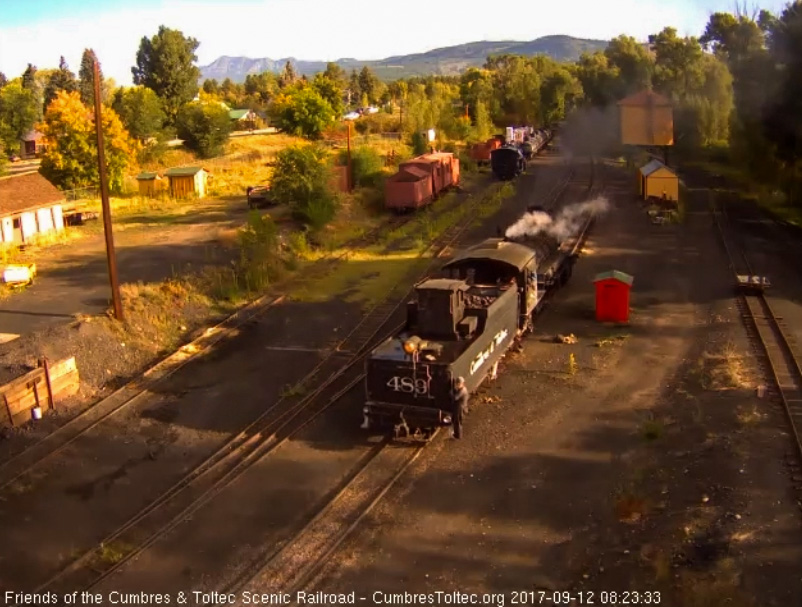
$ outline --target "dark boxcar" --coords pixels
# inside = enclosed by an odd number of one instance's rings
[[[505,146],[491,152],[491,167],[492,171],[497,178],[501,180],[509,180],[514,178],[520,174],[523,170],[525,165],[525,160],[521,151],[514,147],[509,147]]]

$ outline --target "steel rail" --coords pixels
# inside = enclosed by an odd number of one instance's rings
[[[386,495],[438,434],[439,427],[428,441],[416,447],[413,452],[381,487],[372,499],[352,513],[353,520],[345,528],[337,518],[336,506],[378,459],[390,443],[390,435],[386,436],[377,448],[370,452],[346,478],[336,490],[333,497],[319,508],[310,520],[297,531],[290,540],[261,558],[252,567],[255,572],[247,570],[225,587],[224,594],[240,593],[251,584],[271,584],[270,588],[274,588],[274,579],[283,577],[282,581],[292,580],[288,587],[281,586],[282,591],[292,595],[316,578],[338,549],[351,535],[365,518]],[[314,529],[321,526],[325,527],[327,522],[329,527],[339,529],[331,538],[317,539],[318,549],[323,551],[297,571],[284,571],[275,565],[285,559],[291,562],[294,551],[307,557],[311,551],[309,545],[315,546],[316,540]],[[572,168],[567,179],[557,184],[550,192],[549,197],[555,205],[566,190],[575,172]],[[591,216],[585,223],[572,251],[580,249],[593,220]],[[591,172],[587,193],[592,193],[597,176],[595,159],[591,159]],[[241,600],[234,604],[241,605]],[[359,501],[364,503],[368,498]]]
[[[352,380],[296,427],[292,428],[283,439],[277,440],[278,433],[286,430],[296,417],[312,406],[328,387],[365,358],[374,339],[406,299],[402,297],[387,309],[380,301],[364,316],[362,320],[338,345],[346,344],[366,324],[371,332],[359,345],[346,363],[312,392],[288,410],[280,413],[277,420],[264,421],[285,399],[281,399],[174,485],[99,543],[99,547],[110,544],[129,532],[138,532],[137,526],[181,497],[182,492],[190,491],[206,477],[223,467],[219,477],[210,481],[210,486],[190,502],[182,511],[152,533],[113,565],[94,579],[86,589],[90,589],[162,537],[199,508],[232,483],[253,465],[295,435],[341,398],[364,378],[364,373]],[[436,250],[431,262],[421,274],[425,275],[438,261],[439,254],[450,247],[471,224],[473,218],[470,211],[481,202],[482,198],[475,198],[464,219],[445,231],[420,256]],[[92,561],[98,549],[95,545],[37,588],[36,592],[44,591],[66,577],[98,572]],[[296,385],[306,383],[335,355],[333,351]],[[369,322],[377,310],[380,314],[378,321],[370,328]],[[399,330],[399,326],[392,329],[391,334]]]
[[[802,426],[802,368],[798,357],[769,300],[763,292],[751,294],[740,292],[739,299],[747,312],[744,316],[751,323],[766,361],[770,375],[781,401],[785,416],[790,428],[797,457],[802,463],[802,440],[800,430]],[[737,281],[738,273],[734,254],[722,225],[721,216],[725,219],[729,227],[729,218],[725,208],[718,210],[712,204],[711,209],[718,234],[725,250],[730,267]],[[788,388],[781,379],[779,369],[784,363],[791,372],[790,378],[796,386]],[[737,248],[749,275],[753,274],[752,266],[745,249],[742,245]]]

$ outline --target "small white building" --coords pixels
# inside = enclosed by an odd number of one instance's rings
[[[28,243],[38,235],[64,229],[63,206],[66,201],[64,194],[54,186],[38,172],[0,178],[0,243],[4,246],[16,245]]]

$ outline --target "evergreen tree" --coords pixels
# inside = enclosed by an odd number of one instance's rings
[[[193,99],[199,90],[198,82],[201,72],[195,64],[197,57],[195,53],[200,44],[196,39],[186,36],[180,31],[161,26],[156,35],[149,39],[143,36],[137,54],[136,65],[132,70],[134,84],[146,86],[155,92],[162,101],[169,120],[174,121],[180,107]]]
[[[46,108],[55,97],[59,91],[74,92],[79,88],[74,73],[70,71],[68,66],[63,56],[61,56],[58,69],[51,75],[45,88],[44,97],[44,107]]]
[[[94,103],[94,63],[96,56],[92,49],[85,49],[82,56],[79,77],[78,88],[81,99],[85,105],[93,107]],[[103,77],[102,70],[99,65],[99,72],[101,87],[101,91],[103,87]]]
[[[27,67],[22,76],[22,87],[35,93],[36,82],[35,78],[37,67],[29,63]]]
[[[288,60],[285,65],[279,80],[281,88],[286,88],[294,84],[297,79],[297,75],[293,66],[291,62]]]

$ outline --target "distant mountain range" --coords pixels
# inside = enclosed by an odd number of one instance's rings
[[[546,54],[559,61],[575,61],[584,52],[592,52],[605,49],[609,41],[583,39],[560,35],[540,37],[529,42],[511,41],[493,42],[489,41],[473,42],[460,45],[435,49],[424,53],[396,56],[376,61],[363,61],[351,58],[337,59],[336,63],[349,72],[353,69],[359,70],[364,66],[370,67],[379,78],[386,80],[415,76],[433,75],[458,75],[470,67],[482,66],[489,55],[510,54],[530,56],[540,54]],[[201,67],[202,79],[215,79],[219,81],[229,78],[235,82],[243,82],[248,74],[256,74],[268,71],[280,73],[287,61],[291,62],[298,73],[309,75],[325,70],[327,61],[304,61],[293,58],[272,59],[222,56],[210,64]]]

